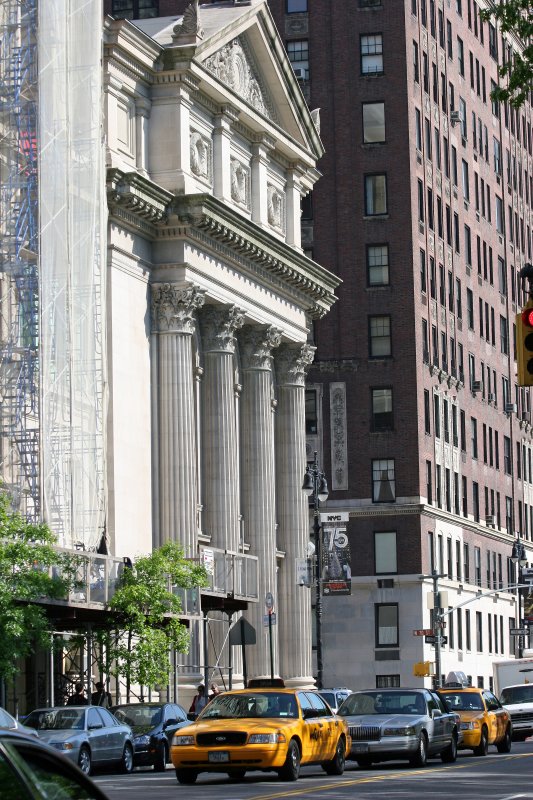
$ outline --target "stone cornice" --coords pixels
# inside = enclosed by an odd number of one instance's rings
[[[144,223],[141,228],[146,232],[146,222],[154,226],[167,222],[168,210],[173,198],[173,194],[163,189],[137,173],[124,173],[117,169],[109,169],[107,175],[107,196],[109,209],[112,214],[116,209],[125,212],[129,212],[133,219],[138,218],[139,222]]]

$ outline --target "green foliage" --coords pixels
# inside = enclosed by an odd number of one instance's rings
[[[500,0],[491,7],[482,11],[481,15],[484,20],[499,22],[499,32],[516,37],[522,42],[521,52],[515,50],[512,61],[506,61],[499,68],[499,74],[503,81],[503,85],[494,89],[490,96],[495,100],[502,102],[508,101],[512,106],[519,108],[524,104],[533,89],[533,8],[530,0]]]
[[[65,597],[74,584],[75,564],[73,560],[55,549],[56,537],[45,524],[29,524],[18,514],[10,510],[9,499],[5,491],[0,490],[0,676],[9,681],[14,680],[18,667],[18,661],[32,652],[36,644],[50,647],[49,627],[45,610],[38,601],[47,598],[57,599]]]
[[[123,675],[128,681],[147,686],[167,683],[169,670],[169,657],[171,648],[181,652],[188,652],[189,636],[187,629],[179,620],[182,608],[179,596],[172,591],[172,587],[189,588],[204,586],[208,584],[208,575],[204,567],[193,561],[188,561],[184,558],[182,549],[175,542],[169,542],[150,554],[137,559],[132,569],[125,569],[119,585],[109,605],[113,615],[113,627],[118,630],[118,635],[111,641],[109,631],[101,633],[107,663],[112,665],[110,672],[116,676]]]

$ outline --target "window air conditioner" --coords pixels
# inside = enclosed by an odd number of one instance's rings
[[[488,402],[495,402],[496,398],[496,395],[493,393],[489,393],[488,396]]]
[[[531,424],[531,412],[523,412],[522,417],[523,421],[528,423]]]
[[[472,392],[475,393],[480,392],[482,388],[482,382],[480,381],[473,381],[472,384]]]
[[[495,516],[493,515],[489,515],[485,517],[485,521],[487,525],[494,525],[495,523]]]
[[[306,76],[306,71],[304,68],[300,67],[293,67],[293,70],[297,79],[300,80],[305,80]]]
[[[452,125],[453,126],[461,122],[461,116],[460,111],[456,110],[452,110],[450,113],[450,121]]]
[[[516,413],[517,409],[517,405],[514,403],[505,403],[505,405],[504,410],[506,414],[509,414]]]

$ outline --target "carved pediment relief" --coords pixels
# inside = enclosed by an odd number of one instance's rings
[[[270,119],[276,121],[276,115],[265,88],[262,84],[259,71],[255,64],[253,56],[243,37],[237,37],[204,61],[204,66],[222,82],[228,86],[260,113]]]

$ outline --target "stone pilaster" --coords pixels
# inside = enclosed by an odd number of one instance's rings
[[[270,646],[267,628],[263,626],[264,599],[267,592],[273,593],[277,608],[276,585],[276,529],[275,496],[274,433],[272,402],[272,350],[280,344],[281,333],[272,327],[260,329],[246,324],[239,338],[243,383],[241,411],[242,494],[246,541],[250,543],[250,553],[259,557],[259,578],[258,583],[259,603],[249,607],[245,615],[257,631],[257,644],[247,649],[247,663],[248,677],[261,676],[270,676]],[[279,676],[277,634],[277,626],[273,626],[273,651],[274,673]]]
[[[277,617],[280,654],[280,673],[288,686],[303,687],[313,685],[312,658],[311,592],[296,584],[296,559],[306,558],[310,524],[309,520],[308,499],[301,489],[306,468],[305,429],[305,374],[313,360],[315,348],[305,344],[283,344],[277,352],[275,362],[278,392],[275,435],[276,453],[276,490],[279,549],[286,553],[278,575],[279,612]]]
[[[158,454],[157,475],[157,497],[159,529],[158,533],[159,545],[171,539],[178,542],[183,546],[186,557],[196,556],[197,542],[197,453],[192,346],[192,337],[196,323],[196,312],[204,303],[204,292],[196,287],[181,287],[171,284],[152,285],[152,329],[157,337],[157,382],[155,386],[158,424],[156,445],[154,449]]]

